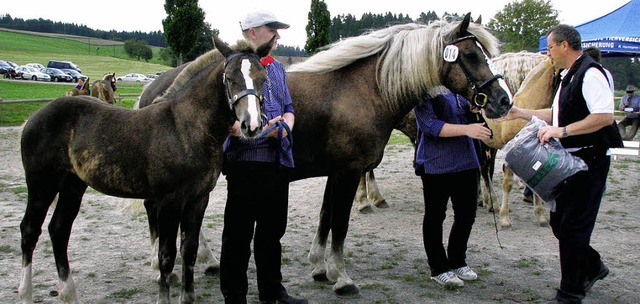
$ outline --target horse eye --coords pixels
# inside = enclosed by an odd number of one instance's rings
[[[470,63],[475,63],[479,62],[479,55],[474,52],[470,52],[472,53],[467,53],[463,55],[466,61],[467,61]]]

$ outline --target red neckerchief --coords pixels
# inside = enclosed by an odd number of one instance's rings
[[[265,56],[266,57],[261,58],[261,62],[262,66],[266,67],[268,65],[274,62],[275,60],[274,58],[269,55]]]

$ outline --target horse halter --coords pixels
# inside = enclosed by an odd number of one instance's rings
[[[484,53],[482,46],[474,35],[468,35],[453,40],[449,42],[444,51],[444,61],[451,63],[458,63],[470,84],[473,91],[473,102],[476,107],[481,109],[485,107],[488,102],[488,97],[485,93],[478,92],[493,82],[504,77],[500,74],[496,74],[478,85],[475,79],[472,78],[469,70],[463,62],[458,60],[458,49],[456,45],[458,43],[469,39],[474,40]],[[448,76],[450,69],[450,65],[446,70],[444,76]]]
[[[233,110],[236,102],[241,99],[249,95],[255,95],[261,105],[263,101],[263,97],[258,91],[254,89],[245,89],[239,92],[235,95],[231,93],[229,86],[229,80],[226,76],[226,73],[223,73],[223,81],[230,109]],[[224,67],[225,71],[228,64],[233,59],[242,55],[246,55],[255,57],[259,61],[260,59],[258,55],[253,53],[235,53],[226,58]]]

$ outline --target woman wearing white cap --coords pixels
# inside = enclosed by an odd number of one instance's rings
[[[290,297],[282,284],[281,263],[281,245],[280,240],[286,231],[288,207],[289,175],[294,165],[291,150],[291,138],[288,133],[294,128],[295,116],[282,64],[269,55],[260,60],[267,71],[267,79],[263,88],[263,112],[269,119],[267,127],[279,124],[268,136],[253,140],[240,140],[238,121],[232,128],[224,149],[228,196],[225,209],[222,239],[220,285],[226,303],[248,303],[246,298],[248,286],[247,272],[251,251],[250,245],[253,237],[259,298],[261,303],[305,304],[308,300]],[[244,38],[255,47],[265,44],[275,36],[272,51],[279,37],[278,29],[287,29],[289,25],[281,22],[269,11],[255,11],[248,14],[240,23]]]

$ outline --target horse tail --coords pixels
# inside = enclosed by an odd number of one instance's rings
[[[109,100],[109,97],[107,93],[107,89],[104,83],[100,82],[99,84],[98,82],[98,98],[105,102],[112,104],[112,102],[113,101]]]

